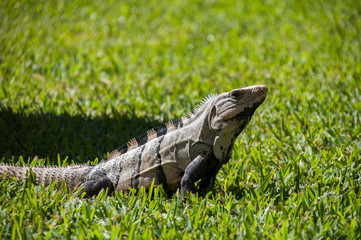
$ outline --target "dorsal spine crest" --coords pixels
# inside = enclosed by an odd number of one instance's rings
[[[126,143],[110,153],[107,159],[106,159],[101,162],[106,162],[127,152],[133,149],[143,145],[153,139],[176,129],[181,128],[186,125],[199,110],[207,103],[211,100],[218,96],[217,94],[211,94],[204,98],[197,106],[192,109],[192,111],[179,119],[174,119],[167,122],[155,128],[151,128],[144,134],[132,139]]]

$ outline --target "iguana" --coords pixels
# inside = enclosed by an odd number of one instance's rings
[[[264,85],[255,85],[226,92],[219,95],[213,95],[207,98],[189,114],[177,120],[170,121],[161,127],[147,131],[144,135],[131,140],[125,145],[112,152],[107,159],[94,166],[84,165],[76,165],[65,167],[30,167],[36,179],[37,184],[48,185],[55,180],[66,183],[67,187],[74,189],[81,187],[86,197],[91,197],[107,187],[110,193],[115,190],[126,191],[132,188],[138,189],[142,187],[149,188],[154,180],[154,185],[162,185],[164,189],[174,193],[179,188],[183,199],[186,192],[203,192],[212,187],[215,178],[222,165],[228,162],[231,155],[234,142],[242,130],[246,127],[258,106],[266,99],[268,89]],[[0,179],[15,177],[16,179],[24,181],[30,168],[0,164]],[[197,188],[194,184],[198,181]]]

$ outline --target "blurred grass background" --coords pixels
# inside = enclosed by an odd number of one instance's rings
[[[196,237],[251,238],[360,238],[360,223],[361,103],[360,98],[361,54],[361,4],[357,0],[335,1],[283,1],[275,0],[253,1],[48,1],[10,1],[0,1],[0,157],[2,162],[22,164],[35,160],[35,164],[53,164],[96,162],[127,140],[163,122],[186,114],[207,95],[255,84],[266,84],[269,88],[269,95],[235,145],[232,161],[220,171],[214,192],[205,198],[193,198],[187,203],[180,202],[178,198],[168,199],[160,192],[158,197],[151,198],[145,192],[102,198],[94,202],[73,200],[73,195],[7,181],[1,184],[0,233],[4,238],[17,237],[62,238],[110,237],[192,238]],[[52,202],[44,211],[39,198]]]

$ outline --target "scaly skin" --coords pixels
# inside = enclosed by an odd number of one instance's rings
[[[67,186],[72,189],[82,186],[86,197],[93,196],[103,189],[125,191],[131,188],[139,189],[140,187],[149,188],[153,181],[155,185],[163,185],[164,189],[170,192],[174,192],[179,189],[183,198],[186,192],[203,192],[211,186],[220,168],[229,161],[234,142],[243,129],[247,126],[254,112],[267,96],[267,87],[262,85],[255,85],[212,96],[208,98],[190,114],[178,120],[172,121],[157,129],[152,129],[142,136],[131,140],[128,144],[117,149],[111,153],[108,159],[95,166],[87,166],[83,165],[58,168],[32,168],[38,184],[48,185],[56,179],[60,182],[66,182]],[[26,177],[29,167],[18,167],[1,164],[0,169],[0,179],[4,178],[6,171],[8,177],[14,177],[23,181]],[[197,190],[194,184],[197,180],[201,180]]]

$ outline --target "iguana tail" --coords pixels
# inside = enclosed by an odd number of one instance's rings
[[[66,167],[43,167],[15,166],[3,164],[0,164],[0,182],[5,178],[5,175],[7,179],[14,177],[19,181],[24,181],[29,175],[29,169],[35,174],[36,183],[47,186],[53,181],[57,180],[57,185],[60,185],[61,182],[65,182],[68,188],[74,189],[82,184],[87,180],[89,173],[93,167],[86,165],[74,165]]]

